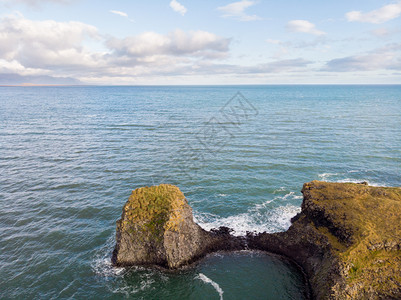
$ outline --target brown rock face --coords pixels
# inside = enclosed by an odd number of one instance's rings
[[[302,208],[302,212],[293,218],[291,226],[288,231],[274,234],[263,233],[253,236],[248,236],[248,243],[250,248],[265,250],[287,256],[303,267],[309,279],[315,299],[401,299],[401,188],[370,187],[365,184],[339,183],[332,183],[313,181],[305,184],[302,190],[304,197]]]
[[[314,181],[304,184],[302,191],[304,196],[301,213],[292,219],[292,225],[286,232],[272,233],[249,234],[245,237],[233,237],[227,227],[207,232],[194,223],[191,208],[177,186],[164,185],[135,189],[124,207],[121,219],[117,221],[116,245],[113,254],[113,263],[120,266],[137,265],[156,265],[174,269],[187,264],[208,253],[220,250],[240,250],[245,248],[263,250],[279,254],[290,258],[303,268],[309,279],[313,294],[313,298],[334,300],[351,299],[401,299],[401,188],[372,187],[365,184],[341,183],[331,183]]]
[[[193,221],[192,210],[184,196],[177,186],[163,184],[158,186],[140,188],[133,191],[123,209],[121,219],[117,221],[116,245],[112,259],[113,263],[120,266],[137,265],[157,265],[174,269],[189,263],[210,252],[218,250],[238,250],[244,248],[244,241],[227,234],[223,230],[214,232],[207,232]]]

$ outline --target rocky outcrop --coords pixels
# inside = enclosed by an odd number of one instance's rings
[[[113,263],[118,266],[141,265],[156,265],[172,269],[188,264],[208,253],[219,250],[238,250],[244,248],[244,239],[231,236],[227,228],[222,228],[209,232],[205,231],[193,221],[192,210],[183,194],[177,186],[163,184],[156,186],[135,189],[124,206],[121,219],[117,221],[116,244],[112,259]]]
[[[364,183],[332,183],[313,181],[303,185],[302,192],[304,196],[301,213],[293,218],[291,227],[285,232],[250,234],[241,238],[230,235],[230,229],[222,228],[208,232],[199,227],[193,220],[192,210],[178,187],[170,185],[164,185],[135,189],[124,207],[121,219],[117,221],[116,245],[113,254],[113,263],[118,266],[139,265],[155,265],[175,269],[190,263],[210,252],[221,250],[231,250],[252,249],[263,250],[286,256],[303,268],[308,278],[314,299],[401,299],[401,188],[372,187]]]
[[[401,299],[401,188],[371,187],[365,184],[341,183],[332,183],[313,181],[304,185],[302,191],[304,196],[301,213],[293,218],[291,227],[285,232],[271,234],[265,233],[254,235],[248,235],[248,244],[250,248],[264,250],[287,256],[303,267],[309,278],[314,297],[318,299]]]

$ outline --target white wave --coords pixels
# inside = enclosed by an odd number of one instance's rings
[[[275,194],[286,190],[285,187],[280,187],[280,188],[273,191],[273,194]]]
[[[138,293],[140,290],[135,287],[128,285],[124,285],[124,286],[113,288],[108,289],[113,293],[116,294],[124,294],[127,299],[133,294]]]
[[[329,177],[340,175],[337,173],[321,173],[323,174],[318,174],[318,176],[321,180],[325,181],[328,180]]]
[[[140,267],[131,267],[130,269],[131,273],[133,270],[142,272],[136,274],[141,278],[134,282],[120,282],[118,287],[113,286],[110,281],[108,288],[111,292],[117,294],[125,294],[126,298],[132,298],[132,295],[142,291],[149,290],[155,290],[157,287],[153,284],[157,281],[155,279],[156,273],[152,270],[148,270],[144,268]],[[163,275],[158,277],[165,282],[168,281],[168,277]]]
[[[345,179],[340,179],[335,182],[342,183],[359,183],[363,181],[364,180],[360,180],[352,178],[343,178]],[[365,181],[367,182],[366,179]]]
[[[152,290],[156,288],[155,283],[157,278],[161,279],[163,282],[167,282],[169,278],[166,274],[160,273],[155,270],[140,266],[133,266],[128,268],[116,267],[111,263],[111,251],[113,250],[115,243],[115,235],[113,234],[101,248],[97,250],[91,264],[91,267],[94,273],[98,276],[97,280],[107,287],[108,290],[115,294],[121,294],[125,296],[125,298],[132,298],[132,295],[136,294],[139,292],[150,289]],[[125,282],[124,278],[126,274],[130,273],[133,272],[140,278],[135,283],[131,282]],[[118,281],[114,280],[118,277]]]
[[[106,243],[101,249],[97,251],[91,265],[93,271],[98,275],[105,277],[115,276],[119,276],[123,274],[126,270],[125,268],[117,267],[113,266],[111,259],[111,252],[115,244],[115,240],[114,235],[108,239]]]
[[[97,275],[104,276],[104,277],[117,276],[124,274],[126,268],[116,267],[112,265],[110,257],[104,258],[99,257],[94,260],[92,264],[92,268]]]
[[[283,199],[286,200],[290,197],[293,199],[301,199],[304,197],[301,195],[297,195],[293,192],[291,192],[283,196]]]
[[[288,205],[286,206],[281,206],[274,210],[275,213],[269,218],[269,221],[273,224],[275,224],[276,229],[282,229],[280,230],[275,230],[278,231],[284,231],[288,229],[291,225],[291,218],[292,218],[301,211],[301,207],[292,205]]]
[[[223,294],[224,292],[217,283],[212,280],[202,273],[199,273],[196,278],[200,279],[201,280],[205,283],[211,284],[215,289],[219,295],[220,296],[220,300],[223,300]]]
[[[203,229],[208,230],[222,226],[228,227],[234,230],[232,234],[236,236],[242,236],[246,234],[246,232],[275,232],[287,230],[291,224],[290,219],[300,212],[301,207],[290,204],[273,208],[271,204],[274,200],[269,200],[264,203],[256,205],[244,213],[226,217],[221,217],[217,215],[206,213],[194,212],[194,221],[200,225]],[[296,199],[296,195],[289,195]]]
[[[257,204],[255,205],[255,209],[258,210],[263,209],[269,206],[271,202],[272,204],[273,200],[268,200],[266,201],[261,204]]]
[[[336,181],[336,182],[343,183],[355,183],[368,182],[366,183],[370,186],[383,187],[387,186],[386,184],[374,182],[367,180],[363,179],[349,178],[344,178],[346,179],[341,179]]]
[[[143,280],[141,280],[140,284],[140,288],[138,288],[142,291],[149,288],[154,282],[155,284],[155,280],[148,277],[147,278]]]
[[[245,235],[247,231],[254,232],[252,231],[261,232],[265,231],[266,226],[262,224],[257,224],[249,214],[247,213],[226,217],[220,217],[216,215],[209,214],[195,213],[194,217],[194,221],[202,227],[203,229],[208,230],[222,226],[228,227],[234,230],[232,234],[236,236],[241,236]]]
[[[361,178],[357,179],[358,175],[354,173],[357,173],[361,171],[355,170],[351,170],[346,173],[326,173],[318,174],[318,176],[321,180],[329,182],[348,183],[357,183],[366,182],[371,186],[387,186],[386,184],[374,182]],[[347,175],[347,173],[351,173],[354,175]],[[346,176],[355,176],[353,177],[348,177]],[[335,178],[329,178],[331,177],[337,177]]]

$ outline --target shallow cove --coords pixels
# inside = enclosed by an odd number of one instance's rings
[[[307,299],[307,287],[304,281],[304,276],[295,266],[275,255],[259,251],[234,251],[236,252],[210,254],[203,259],[187,268],[179,271],[171,272],[151,268],[137,267],[118,270],[112,283],[109,281],[109,287],[117,298],[122,296],[143,299],[272,299]]]

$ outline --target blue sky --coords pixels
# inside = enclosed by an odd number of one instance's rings
[[[401,83],[401,1],[380,1],[376,0],[356,1],[273,1],[171,0],[140,1],[42,0],[0,0],[0,84],[30,83],[137,84],[274,84]]]

